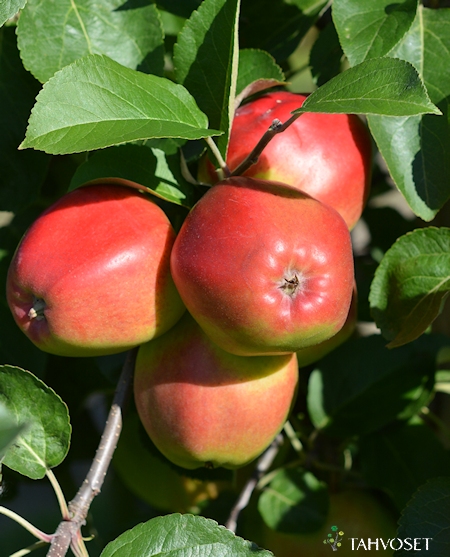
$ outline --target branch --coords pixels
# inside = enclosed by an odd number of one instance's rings
[[[272,124],[259,141],[255,147],[239,166],[231,172],[231,176],[236,176],[244,174],[247,169],[258,161],[260,155],[269,142],[278,134],[282,132],[294,122],[302,113],[298,113],[292,115],[284,124],[278,119],[273,120]]]
[[[230,531],[235,532],[237,527],[237,522],[239,514],[249,503],[251,496],[261,477],[265,474],[272,464],[276,456],[283,441],[283,437],[280,433],[274,440],[268,448],[261,456],[258,460],[255,468],[251,477],[246,484],[239,497],[232,509],[229,517],[225,525]]]
[[[61,522],[52,538],[51,545],[46,557],[64,557],[70,546],[75,556],[86,556],[87,552],[80,534],[80,529],[84,524],[91,504],[94,498],[100,491],[119,438],[122,427],[122,414],[131,390],[137,347],[129,352],[118,383],[113,401],[103,433],[91,467],[84,481],[75,497],[69,504],[69,512],[70,518]]]

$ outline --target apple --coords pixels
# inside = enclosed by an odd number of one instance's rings
[[[169,269],[170,253],[175,237],[174,231],[163,210],[136,190],[122,186],[103,184],[83,187],[66,194],[38,217],[25,234],[15,253],[9,268],[7,280],[7,300],[16,323],[35,345],[44,351],[63,356],[93,356],[117,353],[138,345],[168,330],[181,316],[185,309],[173,282]]]
[[[153,443],[168,459],[179,466],[189,469],[205,466],[209,468],[222,467],[232,469],[244,466],[263,452],[282,428],[289,414],[296,391],[298,379],[298,366],[295,354],[249,358],[233,355],[216,346],[203,332],[187,311],[182,319],[165,334],[141,346],[138,352],[135,370],[134,395],[137,410],[143,425]]]
[[[349,339],[355,330],[357,321],[357,297],[356,286],[353,293],[352,300],[347,318],[343,326],[333,337],[318,344],[301,349],[297,351],[297,355],[299,366],[300,368],[315,363]]]
[[[181,475],[168,463],[146,447],[140,434],[141,425],[137,413],[133,411],[128,413],[124,419],[123,427],[113,459],[113,465],[117,474],[130,491],[153,507],[170,512],[191,512],[198,511],[198,506],[207,501],[214,500],[225,490],[231,490],[231,482],[224,479],[216,480],[202,480]]]
[[[227,179],[214,186],[198,201],[185,220],[174,244],[171,256],[172,275],[181,297],[191,314],[213,341],[226,351],[243,356],[268,355],[293,352],[322,342],[332,337],[343,327],[349,312],[354,280],[353,254],[349,230],[337,211],[304,193],[284,184],[241,176]]]
[[[279,181],[289,184],[334,207],[343,217],[349,228],[353,228],[360,216],[367,200],[371,177],[372,148],[370,134],[364,124],[357,115],[305,113],[285,130],[273,138],[265,148],[258,160],[243,174],[256,178]],[[306,96],[283,91],[268,93],[238,108],[233,121],[226,162],[233,172],[250,153],[275,119],[285,122],[292,116],[292,112],[303,104]],[[200,165],[199,179],[208,183],[218,182],[218,178],[213,165],[205,158]]]
[[[323,542],[336,533],[343,532],[341,546],[337,548],[339,557],[353,556],[357,546],[352,551],[352,542],[349,538],[358,538],[356,545],[362,537],[367,548],[368,537],[374,542],[378,537],[386,541],[395,537],[396,529],[396,521],[392,510],[383,503],[370,490],[354,489],[347,489],[338,493],[330,494],[330,504],[328,516],[325,523],[319,530],[306,534],[287,534],[275,531],[264,525],[262,529],[262,539],[257,541],[265,548],[271,550],[276,557],[328,557],[333,553],[329,543]],[[330,527],[337,526],[338,530],[334,532]],[[379,551],[383,550],[379,541]],[[371,546],[371,550],[375,550],[375,546]],[[364,550],[361,545],[360,550]]]

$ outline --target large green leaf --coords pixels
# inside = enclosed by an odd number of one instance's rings
[[[55,154],[60,154],[87,151],[141,139],[176,137],[188,139],[196,139],[220,133],[208,129],[208,118],[200,111],[192,97],[183,86],[175,84],[167,79],[152,75],[148,75],[126,68],[105,56],[90,55],[67,66],[47,82],[38,96],[28,126],[26,137],[21,148],[31,147]]]
[[[433,386],[436,354],[443,344],[447,343],[447,337],[427,337],[413,344],[392,351],[385,348],[385,341],[379,334],[348,341],[318,363],[310,377],[307,398],[309,414],[315,427],[323,430],[330,435],[343,438],[365,434],[375,431],[398,418],[409,418],[428,402]]]
[[[369,126],[396,184],[405,197],[413,211],[424,220],[431,220],[448,199],[450,195],[450,132],[448,106],[448,99],[450,95],[450,9],[431,10],[420,6],[415,20],[410,30],[389,55],[407,60],[417,68],[426,86],[432,102],[440,108],[445,116],[438,118],[428,115],[418,116],[402,119],[391,119],[375,116],[369,116]]]
[[[440,114],[439,110],[431,103],[423,84],[415,68],[409,63],[400,59],[386,58],[376,58],[361,63],[340,74],[329,81],[310,95],[295,113],[312,112],[381,114],[391,116],[403,116],[427,113]]]
[[[121,182],[133,182],[151,190],[156,196],[176,204],[191,208],[197,199],[195,192],[195,187],[184,179],[180,170],[180,154],[167,155],[160,149],[136,145],[121,145],[123,146],[112,147],[95,153],[84,163],[78,167],[72,179],[70,188],[74,189],[88,182],[113,181],[117,179]]]
[[[369,297],[372,315],[383,334],[390,342],[389,347],[401,346],[420,336],[439,314],[443,302],[450,290],[450,229],[430,227],[416,230],[401,237],[397,241],[386,253],[375,273]]]
[[[174,48],[174,64],[177,81],[185,86],[195,98],[200,108],[208,117],[211,127],[225,132],[218,140],[218,148],[225,157],[233,115],[239,52],[237,35],[240,0],[205,0],[186,22]]]
[[[361,439],[359,446],[359,456],[365,480],[372,486],[385,490],[391,497],[399,510],[403,509],[415,491],[429,479],[446,475],[450,469],[450,452],[444,449],[432,430],[416,418],[407,424],[396,424],[377,431]]]
[[[3,0],[0,4],[0,26],[2,26],[7,20],[15,15],[25,4],[27,0]]]
[[[391,50],[409,29],[416,15],[418,0],[402,0],[398,2],[392,2],[392,0],[348,0],[334,0],[332,12],[334,22],[344,51],[352,66],[360,63],[367,59],[384,56]]]
[[[25,67],[41,82],[45,82],[58,70],[80,58],[89,54],[104,54],[123,65],[134,69],[142,64],[147,71],[162,75],[164,63],[164,55],[162,26],[158,11],[154,5],[133,9],[120,9],[126,0],[28,0],[19,20],[18,28],[19,46]]]
[[[6,27],[0,30],[0,166],[0,210],[19,211],[31,203],[37,198],[41,184],[45,176],[50,158],[45,154],[32,151],[21,152],[17,149],[24,136],[29,116],[37,94],[41,85],[25,70],[20,59],[16,44],[15,28],[11,27]]]
[[[419,488],[413,495],[411,499],[403,510],[399,523],[397,537],[402,539],[409,538],[422,538],[418,550],[425,551],[428,557],[444,557],[450,554],[450,530],[449,526],[450,508],[450,475],[443,477],[431,479]],[[411,548],[405,545],[404,549],[400,549],[396,555],[404,557],[411,554]],[[424,539],[428,537],[428,544]],[[413,555],[418,555],[414,551]]]
[[[264,489],[258,501],[258,509],[267,525],[271,528],[281,532],[295,534],[308,533],[319,529],[325,522],[329,507],[329,500],[327,484],[319,480],[311,473],[298,468],[294,469],[288,469],[279,470],[268,485]]]
[[[17,425],[26,424],[26,428],[8,449],[3,461],[6,466],[35,480],[44,477],[46,470],[60,464],[65,457],[69,448],[71,429],[67,408],[58,395],[32,374],[19,368],[11,366],[0,366],[0,400],[14,418]]]
[[[259,548],[254,544],[236,536],[230,531],[219,525],[214,521],[200,516],[174,514],[154,518],[146,523],[140,524],[122,534],[115,540],[109,543],[103,551],[100,557],[128,557],[132,555],[143,557],[155,557],[164,555],[164,557],[256,557],[271,557],[272,553]]]

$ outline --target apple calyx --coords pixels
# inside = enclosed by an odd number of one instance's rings
[[[29,319],[31,320],[35,319],[39,321],[46,318],[44,312],[47,307],[45,302],[43,299],[37,298],[35,297],[33,301],[33,305],[31,309],[29,310],[28,315]]]
[[[300,288],[302,282],[300,273],[296,271],[289,271],[283,278],[280,283],[279,288],[285,294],[291,298],[294,299]]]

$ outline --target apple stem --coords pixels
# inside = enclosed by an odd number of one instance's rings
[[[217,161],[224,176],[227,177],[231,176],[231,173],[217,146],[211,137],[206,137],[205,140],[211,150]]]
[[[252,494],[262,476],[265,474],[272,464],[280,448],[283,441],[283,436],[278,434],[267,449],[259,458],[255,468],[251,477],[247,482],[237,500],[231,511],[228,519],[225,525],[226,528],[235,533],[236,531],[238,518],[240,513],[248,504]]]
[[[44,310],[47,308],[46,304],[44,300],[39,298],[34,298],[32,308],[28,311],[28,316],[31,320],[35,319],[37,320],[41,320],[45,318]]]
[[[76,557],[84,557],[88,555],[80,532],[81,526],[85,524],[85,520],[94,497],[99,494],[119,438],[122,428],[122,420],[123,412],[130,395],[137,348],[129,352],[122,370],[105,427],[91,467],[83,483],[74,498],[68,505],[70,518],[61,522],[52,538],[47,557],[63,557],[70,547]]]
[[[295,113],[283,124],[279,119],[274,119],[271,125],[261,138],[257,144],[247,157],[231,172],[231,176],[243,175],[248,168],[257,162],[262,152],[269,142],[278,134],[282,132],[290,126],[302,113]]]

